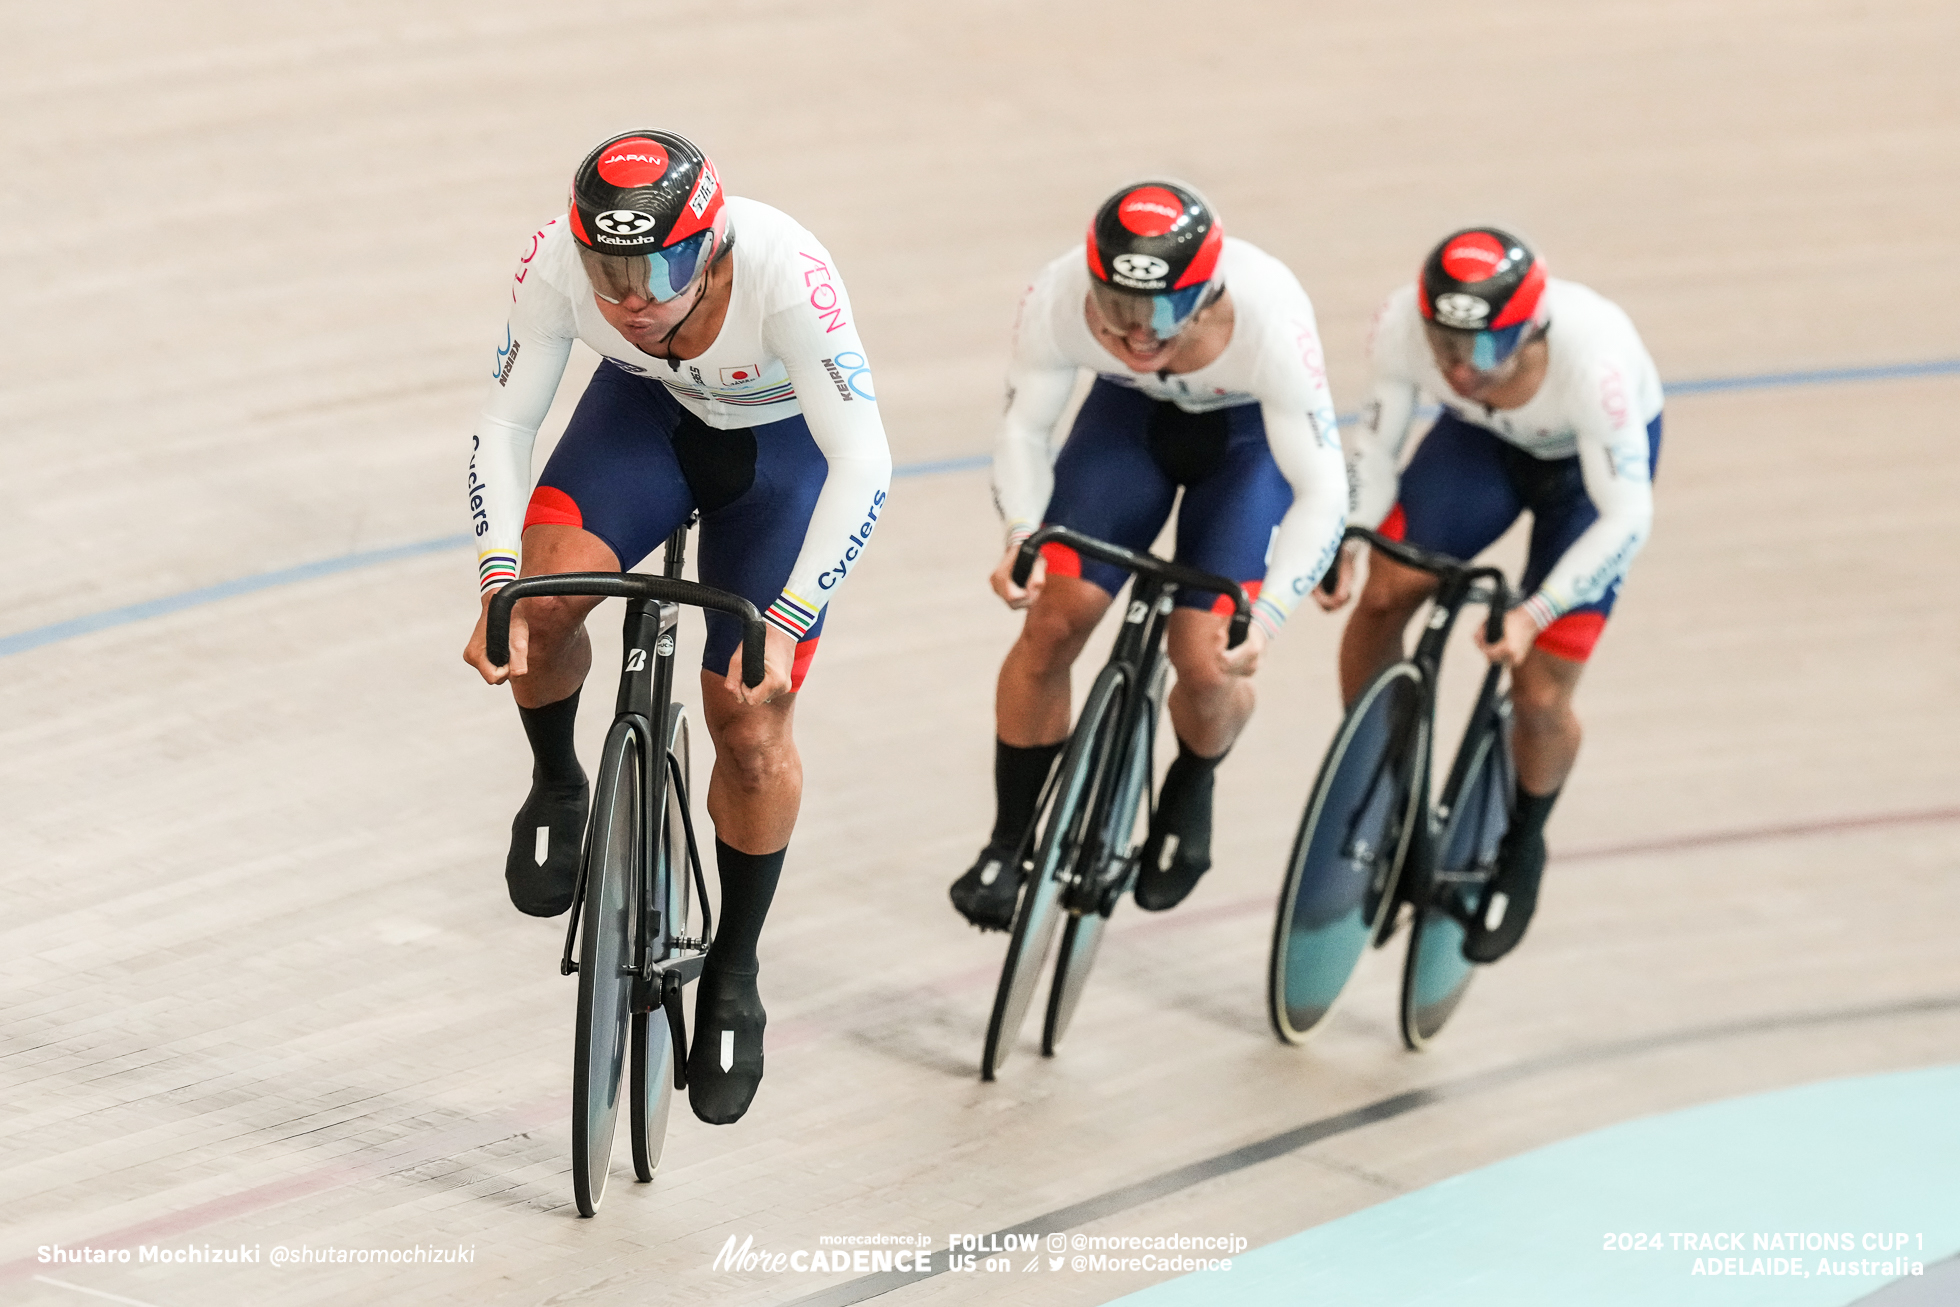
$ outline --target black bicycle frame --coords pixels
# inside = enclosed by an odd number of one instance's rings
[[[526,577],[502,587],[490,603],[485,654],[495,666],[509,665],[509,620],[516,602],[526,597],[591,596],[626,598],[622,669],[614,724],[624,723],[638,741],[643,768],[640,837],[645,856],[636,861],[634,891],[640,906],[629,972],[634,976],[633,1011],[665,1007],[676,1052],[675,1085],[684,1089],[685,1036],[680,1003],[681,988],[699,975],[712,934],[712,919],[689,804],[680,804],[689,866],[673,869],[673,874],[692,874],[704,920],[700,938],[668,935],[664,904],[653,902],[652,867],[665,839],[669,784],[681,786],[678,761],[669,753],[664,735],[672,697],[679,606],[685,604],[728,613],[743,621],[742,658],[744,683],[752,687],[763,681],[765,629],[756,607],[739,596],[681,579],[689,520],[668,537],[661,576],[632,573],[563,573]],[[560,974],[575,974],[580,963],[573,957],[586,893],[593,831],[585,832]]]
[[[1485,639],[1492,643],[1502,638],[1505,615],[1509,605],[1509,589],[1501,568],[1473,567],[1446,555],[1424,550],[1365,528],[1348,527],[1343,539],[1361,539],[1400,564],[1435,575],[1439,582],[1424,631],[1408,660],[1417,667],[1421,684],[1423,718],[1429,723],[1432,741],[1441,659],[1461,608],[1472,602],[1487,602]],[[1425,754],[1422,774],[1415,778],[1424,799],[1420,805],[1423,816],[1409,843],[1398,885],[1427,884],[1433,879],[1434,834],[1429,814],[1441,815],[1427,797],[1429,757]],[[1503,668],[1493,663],[1486,673],[1466,730],[1466,741],[1488,728],[1496,713]],[[1452,796],[1460,784],[1472,750],[1459,747],[1443,792]],[[1383,922],[1384,934],[1395,920],[1392,912]]]
[[[1130,761],[1128,754],[1143,715],[1152,709],[1144,695],[1164,657],[1164,637],[1179,589],[1222,594],[1233,600],[1234,613],[1228,628],[1228,647],[1237,647],[1245,638],[1252,612],[1244,588],[1228,579],[1107,543],[1059,526],[1046,526],[1022,543],[1013,571],[1015,585],[1025,585],[1042,545],[1052,542],[1129,571],[1133,576],[1124,617],[1105,666],[1118,668],[1127,684],[1116,725],[1116,751],[1105,774],[1120,779]],[[1090,814],[1090,841],[1078,855],[1077,867],[1104,867],[1107,851],[1100,847],[1115,786],[1101,785]],[[1088,911],[1104,886],[1070,868],[1066,892],[1075,908]],[[1146,802],[1154,810],[1154,775],[1146,771]],[[1017,861],[1027,858],[1034,833],[1030,828],[1017,855]],[[1041,807],[1047,806],[1045,786]]]

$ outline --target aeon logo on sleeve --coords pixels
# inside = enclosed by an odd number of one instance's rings
[[[842,318],[842,302],[837,289],[833,282],[831,270],[825,262],[806,252],[799,252],[799,257],[807,262],[803,276],[810,304],[824,322],[826,334],[849,324]]]
[[[596,216],[595,223],[602,231],[615,236],[635,236],[645,232],[654,226],[655,220],[653,216],[643,212],[622,209],[603,212]]]

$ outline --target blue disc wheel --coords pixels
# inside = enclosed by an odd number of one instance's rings
[[[1341,993],[1375,930],[1395,902],[1395,883],[1416,822],[1422,820],[1428,723],[1425,682],[1417,665],[1405,661],[1387,669],[1364,689],[1343,721],[1318,774],[1289,861],[1279,900],[1269,970],[1269,1012],[1276,1034],[1286,1043],[1299,1043],[1321,1025]]]
[[[1416,912],[1405,964],[1401,1008],[1401,1032],[1410,1050],[1422,1050],[1440,1031],[1462,1002],[1476,967],[1462,956],[1466,922],[1472,917],[1483,887],[1492,874],[1499,844],[1508,826],[1516,773],[1510,747],[1510,709],[1508,699],[1498,701],[1489,725],[1463,741],[1463,760],[1453,769],[1452,782],[1441,801],[1442,832],[1438,841],[1435,870],[1429,884],[1414,888]]]

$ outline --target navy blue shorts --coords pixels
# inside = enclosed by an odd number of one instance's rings
[[[1257,598],[1275,533],[1294,496],[1271,455],[1257,402],[1194,415],[1135,389],[1099,377],[1086,398],[1056,462],[1054,488],[1044,519],[1134,551],[1148,550],[1167,521],[1181,485],[1185,491],[1176,529],[1175,560],[1243,583],[1249,598]],[[1120,568],[1079,557],[1075,551],[1053,543],[1043,548],[1049,575],[1081,576],[1113,596],[1129,576]],[[1203,592],[1179,591],[1178,606],[1230,613],[1231,600]]]
[[[778,598],[801,549],[829,467],[801,415],[751,428],[715,430],[687,410],[657,381],[603,363],[594,373],[530,500],[524,526],[551,524],[581,527],[609,545],[626,571],[651,554],[694,512],[701,512],[695,560],[701,583],[741,595],[763,611]],[[709,611],[702,667],[717,676],[725,673],[742,637],[737,619]],[[791,688],[800,688],[820,637],[826,610],[797,646]]]
[[[1579,457],[1542,460],[1446,410],[1426,435],[1401,477],[1398,503],[1382,527],[1382,533],[1463,560],[1471,560],[1502,536],[1526,509],[1534,515],[1526,565],[1520,584],[1523,597],[1532,594],[1578,537],[1599,518],[1598,511],[1585,490]],[[1540,633],[1537,644],[1548,652],[1580,662],[1588,658],[1615,603],[1620,583],[1616,579],[1602,597],[1568,611]],[[1647,425],[1651,476],[1656,472],[1663,420],[1659,414]]]

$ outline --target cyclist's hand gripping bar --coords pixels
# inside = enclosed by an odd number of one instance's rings
[[[1026,585],[1042,545],[1052,541],[1070,548],[1081,554],[1137,574],[1149,574],[1185,589],[1224,595],[1232,601],[1235,610],[1228,627],[1228,648],[1236,648],[1245,640],[1251,617],[1251,605],[1242,586],[1227,579],[1155,557],[1118,547],[1060,526],[1044,526],[1021,544],[1011,576],[1016,586]]]
[[[492,665],[502,667],[509,665],[509,625],[512,608],[518,599],[543,596],[584,596],[613,597],[679,604],[715,610],[734,616],[742,622],[743,683],[752,688],[764,680],[765,625],[754,605],[740,596],[695,583],[639,573],[575,573],[530,576],[503,586],[490,603],[485,651]]]
[[[1502,570],[1494,567],[1473,567],[1447,555],[1427,550],[1381,535],[1376,530],[1351,525],[1345,530],[1344,539],[1363,539],[1374,548],[1403,565],[1441,577],[1459,575],[1471,581],[1487,579],[1492,587],[1485,628],[1485,641],[1494,644],[1503,638],[1505,615],[1510,606],[1510,591]]]

